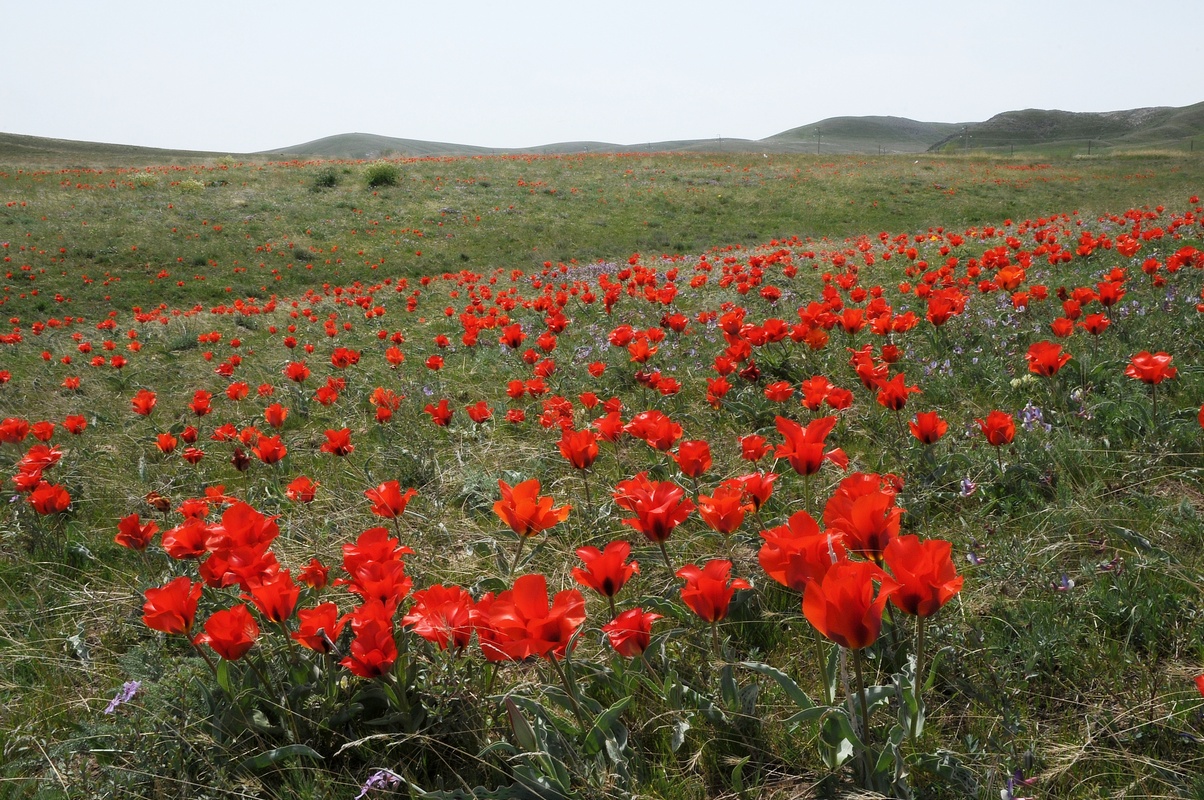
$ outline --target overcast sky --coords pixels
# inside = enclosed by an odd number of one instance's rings
[[[975,0],[871,0],[815,3],[807,0],[544,2],[316,0],[185,2],[181,0],[4,0],[0,131],[60,138],[225,152],[267,151],[347,131],[501,148],[583,140],[628,144],[716,136],[757,139],[833,116],[891,115],[932,122],[975,122],[1004,111],[1027,108],[1106,112],[1148,106],[1184,106],[1204,101],[1204,67],[1200,63],[1204,1],[1026,0],[986,3]]]

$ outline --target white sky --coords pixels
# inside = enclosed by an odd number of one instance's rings
[[[833,116],[891,115],[932,122],[975,122],[1004,111],[1033,108],[1102,112],[1148,106],[1184,106],[1203,101],[1204,3],[1199,0],[1021,0],[987,3],[976,0],[805,0],[545,2],[537,1],[267,0],[1,0],[0,5],[0,131],[71,139],[226,152],[268,151],[347,131],[493,147],[518,147],[584,139],[624,144],[716,136],[757,139]]]

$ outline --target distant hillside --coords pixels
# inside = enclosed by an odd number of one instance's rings
[[[1023,148],[1027,150],[1087,149],[1089,141],[1093,150],[1166,148],[1173,149],[1189,149],[1191,137],[1204,137],[1204,102],[1182,108],[1154,107],[1108,112],[1072,112],[1031,109],[1001,113],[981,123],[970,125],[951,133],[930,148],[934,152],[947,152],[961,149],[980,150]]]
[[[1204,102],[1182,108],[1158,107],[1108,112],[1073,112],[1031,109],[1001,113],[984,122],[936,123],[886,116],[836,117],[794,128],[757,140],[717,137],[700,139],[620,144],[592,141],[564,142],[520,148],[496,148],[398,138],[366,133],[340,134],[273,150],[242,154],[177,150],[55,139],[0,132],[0,163],[75,165],[83,166],[140,165],[210,161],[225,154],[249,160],[325,159],[370,160],[381,158],[541,154],[667,152],[869,154],[987,152],[1007,152],[1046,157],[1156,149],[1179,151],[1195,150],[1195,137],[1204,151]]]
[[[761,141],[782,145],[795,145],[799,151],[841,153],[915,153],[927,151],[933,143],[943,139],[964,127],[959,123],[931,123],[896,117],[869,116],[865,117],[835,117],[779,133]]]
[[[34,163],[46,161],[58,164],[77,163],[82,166],[125,166],[159,164],[175,162],[210,160],[227,154],[214,152],[178,150],[49,138],[7,133],[0,133],[0,162],[17,163]]]

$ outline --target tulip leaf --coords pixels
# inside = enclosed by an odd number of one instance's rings
[[[522,750],[529,753],[541,751],[544,749],[533,727],[522,714],[518,706],[512,698],[506,698],[505,705],[509,721],[514,732],[516,741]]]
[[[229,662],[224,659],[220,659],[215,670],[215,675],[219,685],[228,695],[233,695],[230,679],[229,670]]]
[[[735,792],[742,794],[745,790],[745,786],[743,778],[743,770],[752,756],[745,756],[735,763],[732,773],[732,787]]]
[[[807,710],[815,707],[814,703],[805,692],[793,679],[784,672],[772,666],[758,662],[742,662],[741,666],[771,678],[783,689],[790,698],[800,709]]]
[[[605,744],[604,740],[615,726],[619,717],[633,699],[628,695],[616,702],[599,715],[586,737],[587,741],[593,741],[598,749]]]
[[[244,760],[239,764],[239,768],[254,771],[262,770],[266,768],[289,760],[296,757],[303,757],[321,761],[324,757],[308,745],[300,744],[291,744],[260,753]]]
[[[678,720],[673,724],[670,745],[672,752],[677,752],[685,742],[686,736],[691,727],[690,722],[688,718],[683,718]]]

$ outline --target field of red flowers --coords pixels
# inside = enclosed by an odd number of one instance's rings
[[[0,459],[7,501],[0,511],[0,735],[2,788],[17,797],[449,797],[775,796],[1000,797],[1191,796],[1204,790],[1204,636],[1200,618],[1204,533],[1204,206],[1190,189],[1162,204],[1087,214],[1066,208],[1027,218],[813,239],[803,232],[688,254],[619,253],[598,261],[563,259],[424,272],[417,227],[387,234],[407,239],[404,270],[364,256],[356,232],[326,232],[322,246],[259,242],[258,281],[279,248],[297,268],[278,292],[205,287],[213,237],[231,236],[252,199],[159,240],[149,262],[113,232],[147,214],[176,214],[209,185],[180,190],[168,169],[32,188],[6,173],[0,349]],[[64,204],[86,184],[93,196],[102,238],[86,232]],[[177,194],[134,203],[145,173]],[[223,260],[219,279],[241,280],[238,260]],[[289,166],[306,183],[327,164]],[[363,219],[366,232],[401,222]],[[354,270],[334,254],[358,251]],[[547,188],[537,177],[516,192]]]

